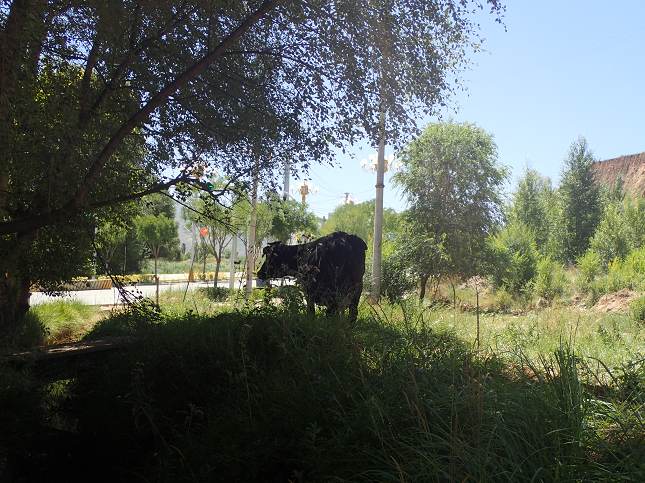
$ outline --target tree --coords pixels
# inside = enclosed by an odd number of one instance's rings
[[[603,270],[607,269],[610,263],[617,259],[623,259],[633,250],[635,236],[625,216],[623,203],[612,203],[606,206],[596,230],[589,242],[589,249],[598,255],[599,263]]]
[[[317,220],[314,214],[308,211],[307,205],[293,200],[282,200],[275,192],[271,191],[263,196],[257,205],[257,215],[256,219],[257,227],[254,247],[248,247],[249,223],[251,215],[251,201],[247,194],[242,193],[237,196],[235,218],[241,228],[239,235],[242,240],[247,251],[253,258],[254,263],[261,257],[264,241],[272,237],[279,240],[285,241],[289,239],[291,234],[299,231],[314,235],[318,232]]]
[[[361,1],[313,3],[294,0],[256,0],[234,3],[217,0],[198,0],[179,4],[165,0],[148,3],[108,0],[89,0],[80,4],[46,0],[3,0],[0,9],[0,231],[3,245],[0,272],[9,276],[0,282],[0,311],[4,325],[15,320],[10,286],[25,256],[40,237],[39,230],[164,189],[179,182],[204,187],[192,174],[201,163],[220,166],[222,175],[247,181],[254,161],[260,159],[264,174],[287,156],[305,163],[310,159],[329,160],[335,147],[365,136],[374,141],[378,138],[380,112],[388,111],[388,139],[392,144],[415,129],[414,120],[420,112],[428,114],[445,104],[450,93],[461,86],[460,73],[468,66],[467,49],[479,50],[478,25],[469,19],[472,5],[483,7],[479,1],[438,0],[434,2],[395,0],[386,5]],[[499,21],[503,9],[498,0],[488,0],[482,4],[490,6]],[[168,178],[161,174],[184,163],[190,168]],[[138,151],[138,163],[131,162]]]
[[[300,231],[315,236],[319,233],[318,220],[314,213],[307,210],[307,205],[297,201],[288,199],[284,200],[277,196],[271,196],[270,200],[273,216],[271,222],[270,236],[277,240],[287,243],[289,241],[291,234]]]
[[[625,209],[625,216],[634,236],[634,247],[639,248],[645,244],[645,197],[639,196],[634,201],[629,193],[625,197],[624,201]]]
[[[537,250],[545,254],[550,236],[552,224],[554,220],[549,209],[550,194],[552,193],[551,180],[542,176],[527,163],[524,169],[524,176],[518,180],[517,187],[512,196],[508,219],[509,223],[518,224],[531,230],[534,237]]]
[[[204,249],[204,272],[206,264],[206,256],[210,254],[214,257],[216,266],[214,280],[218,280],[224,249],[229,245],[234,235],[234,230],[232,224],[232,207],[223,206],[207,194],[202,192],[196,191],[184,207],[181,214],[182,218],[191,224],[196,226],[200,229],[201,239]],[[214,188],[221,187],[226,183],[220,179],[211,179],[210,182]]]
[[[373,237],[374,229],[374,220],[375,200],[371,200],[366,202],[355,204],[347,204],[337,207],[321,228],[321,234],[326,235],[338,231],[343,231],[348,233],[357,235],[366,242]],[[394,233],[398,230],[399,222],[399,216],[392,208],[385,208],[383,215],[383,232],[385,235]]]
[[[110,274],[110,263],[117,249],[126,242],[127,231],[125,227],[108,222],[98,228],[96,235],[95,243],[102,263],[105,275]]]
[[[144,240],[150,252],[154,259],[155,281],[157,285],[156,300],[158,306],[159,288],[159,281],[157,267],[157,263],[160,256],[162,248],[175,237],[177,230],[176,222],[172,219],[167,218],[163,213],[159,215],[149,215],[139,218],[136,222],[138,236]]]
[[[572,262],[586,251],[598,225],[602,211],[599,187],[595,180],[592,168],[596,160],[588,145],[586,138],[581,136],[570,145],[568,154],[561,172],[558,193],[561,205],[559,225],[560,223],[563,251],[561,255],[563,262]]]
[[[395,175],[395,182],[403,191],[409,205],[405,215],[410,261],[419,277],[421,285],[421,298],[425,293],[425,286],[430,276],[465,277],[474,274],[487,252],[486,240],[502,220],[502,188],[507,179],[508,169],[497,162],[497,148],[491,134],[473,124],[450,122],[429,124],[420,136],[409,143],[401,155],[403,169]]]
[[[507,225],[498,233],[489,238],[493,254],[487,272],[492,275],[493,283],[496,288],[504,287],[510,292],[517,294],[528,288],[537,274],[537,268],[539,261],[539,255],[536,247],[534,230],[516,221]]]

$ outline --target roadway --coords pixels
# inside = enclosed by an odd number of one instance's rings
[[[53,296],[47,295],[41,292],[32,292],[30,300],[30,305],[36,305],[58,300],[76,300],[88,305],[116,305],[124,303],[124,299],[116,287],[108,289],[103,289],[72,291],[68,292],[61,296]],[[139,284],[135,286],[127,286],[126,291],[134,296],[141,296],[154,299],[157,287],[153,284]],[[185,291],[187,282],[171,282],[160,284],[159,288],[160,292],[172,289]],[[213,281],[196,281],[190,283],[188,289],[193,290],[199,287],[213,286]],[[228,288],[230,284],[228,280],[218,281],[218,287]],[[245,286],[245,282],[240,283],[239,281],[235,283],[235,288],[241,288]],[[255,279],[252,286],[256,286]]]

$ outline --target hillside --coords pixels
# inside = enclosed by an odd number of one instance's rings
[[[599,182],[604,182],[611,186],[617,178],[618,174],[622,174],[625,180],[625,190],[630,192],[635,196],[643,195],[645,191],[645,152],[638,154],[625,156],[598,162],[594,167],[596,178]]]

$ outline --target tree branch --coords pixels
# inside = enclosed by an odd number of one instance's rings
[[[99,175],[111,157],[125,139],[136,127],[144,122],[158,107],[167,102],[168,98],[184,85],[192,81],[202,73],[208,66],[214,62],[264,16],[282,4],[288,3],[293,0],[265,0],[259,9],[250,15],[214,49],[201,59],[186,70],[155,95],[116,132],[91,166],[80,187],[74,196],[63,208],[26,219],[0,222],[0,235],[14,234],[37,229],[72,218],[85,208],[86,198],[96,182]],[[154,187],[151,192],[159,191],[164,188]],[[139,193],[131,199],[139,198],[144,195]]]
[[[73,199],[63,209],[64,211],[71,210],[77,210],[84,202],[100,173],[112,155],[121,144],[127,135],[147,119],[152,112],[167,101],[169,97],[185,84],[195,79],[204,70],[215,61],[233,44],[240,38],[268,12],[274,9],[280,4],[290,0],[265,0],[261,7],[251,15],[214,49],[203,58],[185,71],[153,97],[118,130],[98,157],[90,169]]]

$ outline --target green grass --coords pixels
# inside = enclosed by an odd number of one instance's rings
[[[43,423],[35,404],[20,405],[21,398],[35,399],[45,406],[70,400],[77,444],[68,450],[61,438],[53,440],[68,456],[46,463],[50,469],[81,478],[92,474],[95,481],[260,481],[429,482],[642,481],[645,474],[644,441],[645,365],[640,354],[644,335],[641,326],[626,315],[598,314],[583,308],[559,305],[537,312],[480,314],[480,342],[476,345],[477,319],[475,312],[408,301],[402,305],[361,305],[358,322],[350,326],[345,317],[310,316],[293,300],[275,306],[260,299],[248,305],[222,291],[188,292],[164,293],[160,311],[147,302],[112,315],[93,327],[93,336],[109,333],[132,336],[132,343],[121,351],[86,368],[74,379],[38,385],[33,373],[0,366],[0,382],[11,390],[0,393],[0,424],[10,424],[13,437],[0,434],[0,462],[4,453],[9,477],[36,451],[35,427]],[[59,428],[67,419],[46,417],[44,425]],[[36,472],[45,463],[31,462]],[[103,468],[98,478],[91,468]]]
[[[14,340],[18,346],[25,347],[68,342],[74,340],[89,330],[93,323],[101,318],[100,308],[93,306],[89,306],[77,301],[58,300],[44,304],[36,305],[31,307],[25,317],[24,325],[20,332]]]
[[[175,481],[183,478],[201,481],[270,481],[282,476],[293,481],[606,481],[640,477],[644,471],[640,393],[633,388],[642,383],[641,373],[633,370],[632,390],[617,377],[609,382],[590,373],[575,339],[561,335],[553,348],[534,356],[520,348],[475,350],[463,318],[448,310],[437,311],[376,307],[350,328],[344,318],[311,317],[281,312],[279,308],[264,306],[259,309],[209,316],[193,313],[165,318],[143,332],[140,340],[106,366],[111,368],[80,382],[75,391],[89,396],[81,402],[81,417],[106,448],[121,448],[117,460],[137,467],[150,481]],[[149,450],[140,448],[144,439]]]

